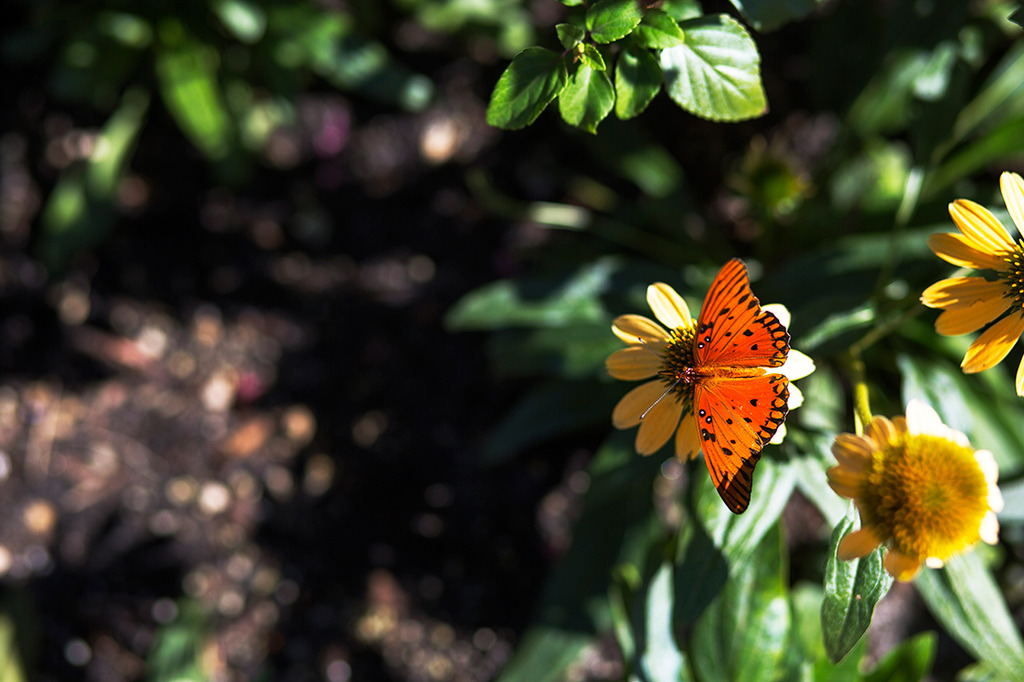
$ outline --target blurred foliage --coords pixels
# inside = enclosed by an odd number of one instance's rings
[[[926,401],[976,446],[994,452],[1006,501],[1003,545],[923,572],[916,585],[937,624],[978,662],[956,674],[959,679],[1013,679],[1024,667],[1024,645],[1011,613],[1009,581],[1020,574],[1024,523],[1024,402],[1016,396],[1006,364],[971,377],[958,370],[968,340],[938,336],[918,299],[922,289],[950,271],[927,247],[928,234],[953,229],[944,207],[963,196],[991,207],[1009,225],[996,188],[999,170],[1024,168],[1024,51],[1018,2],[736,0],[710,15],[693,0],[562,0],[551,26],[535,27],[534,3],[523,0],[403,0],[322,5],[266,0],[215,0],[186,4],[32,2],[30,22],[7,35],[2,50],[6,68],[43,63],[49,97],[96,112],[102,124],[89,157],[63,171],[46,198],[39,225],[38,256],[54,274],[105,237],[115,218],[115,194],[155,106],[163,107],[217,178],[244,184],[272,130],[293,120],[297,95],[324,86],[397,110],[421,111],[436,94],[435,86],[395,44],[388,27],[394,15],[455,40],[455,50],[479,50],[478,39],[511,64],[477,90],[491,93],[488,122],[505,129],[529,127],[556,100],[563,126],[510,134],[562,135],[580,157],[555,163],[559,191],[541,199],[505,186],[484,167],[466,169],[466,185],[489,213],[548,232],[523,269],[469,293],[446,316],[451,331],[485,331],[495,376],[525,387],[481,456],[490,464],[513,462],[523,452],[560,438],[605,438],[613,405],[627,389],[606,377],[603,359],[620,345],[608,328],[616,314],[645,311],[644,290],[653,280],[671,282],[695,310],[716,269],[735,254],[747,260],[760,300],[788,305],[794,346],[814,356],[818,371],[801,382],[806,404],[788,418],[786,442],[764,451],[749,511],[736,517],[723,508],[699,461],[671,469],[672,457],[634,455],[631,433],[613,433],[597,448],[572,543],[549,577],[534,620],[500,679],[506,682],[562,680],[601,635],[614,634],[630,680],[808,679],[823,680],[924,680],[937,654],[935,634],[916,634],[869,664],[863,635],[890,584],[877,552],[857,562],[836,562],[835,545],[854,519],[825,483],[832,437],[853,427],[850,359],[863,361],[875,413],[897,415],[913,397]],[[185,604],[179,621],[166,626],[151,654],[152,679],[201,679],[202,616]],[[797,496],[821,524],[815,561],[800,562],[789,554],[783,513]],[[670,126],[647,126],[662,86],[675,104]],[[12,624],[4,611],[0,639],[10,651]],[[689,146],[709,158],[686,159]]]

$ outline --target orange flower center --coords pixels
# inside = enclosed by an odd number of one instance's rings
[[[678,401],[692,396],[692,387],[694,359],[693,353],[696,325],[693,321],[690,325],[673,329],[669,334],[668,342],[662,354],[662,367],[658,373],[661,380],[669,386],[676,395]]]
[[[980,523],[988,508],[988,486],[972,450],[941,437],[927,434],[913,435],[908,434],[894,444],[889,444],[875,451],[871,471],[865,479],[859,505],[865,524],[873,526],[881,537],[892,537],[894,548],[906,555],[922,561],[929,557],[946,558],[974,543],[978,538]]]

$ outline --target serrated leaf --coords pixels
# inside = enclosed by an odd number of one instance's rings
[[[777,679],[789,638],[791,619],[786,591],[788,568],[779,524],[775,523],[750,555],[749,560],[733,565],[732,575],[720,594],[694,627],[691,649],[694,670],[698,679],[709,681]]]
[[[614,105],[615,94],[613,86],[606,73],[581,64],[571,78],[568,84],[559,95],[559,110],[562,117],[567,123],[594,134],[597,126],[609,113]]]
[[[837,663],[847,655],[860,639],[870,624],[875,605],[888,591],[894,579],[883,568],[883,549],[879,548],[865,557],[848,561],[838,560],[837,553],[839,542],[853,527],[856,513],[851,504],[849,513],[834,529],[831,538],[824,582],[825,592],[821,612],[822,632],[826,651],[832,663]]]
[[[637,0],[600,0],[587,11],[586,20],[586,25],[592,39],[599,43],[609,43],[620,39],[631,33],[638,25],[643,17],[643,10]]]
[[[565,61],[559,53],[539,47],[530,47],[517,54],[501,76],[493,92],[487,109],[486,120],[492,126],[507,129],[518,129],[531,124],[566,85],[568,77]]]
[[[660,90],[662,81],[662,71],[658,60],[647,50],[630,42],[620,55],[616,64],[615,77],[615,87],[616,93],[615,108],[616,116],[621,119],[633,118],[643,112]]]
[[[603,58],[599,50],[593,44],[584,44],[582,51],[578,52],[580,60],[586,65],[595,70],[601,71],[605,71],[607,67]]]
[[[767,112],[767,102],[760,78],[760,57],[756,45],[742,25],[726,15],[712,15],[684,22],[681,27],[686,37],[686,43],[662,50],[660,58],[667,90],[671,98],[684,109],[698,116],[715,121],[739,121],[761,116]]]
[[[560,44],[567,49],[571,49],[581,42],[585,36],[585,32],[580,28],[574,25],[566,23],[561,23],[556,25],[556,31]]]
[[[674,19],[661,10],[652,8],[645,13],[641,22],[633,34],[637,44],[649,48],[667,48],[685,43],[684,33]]]
[[[936,619],[944,625],[949,634],[980,661],[984,662],[1007,680],[1019,679],[1020,673],[1024,668],[1024,643],[1006,604],[1006,600],[992,576],[977,554],[973,552],[952,557],[942,570],[923,570],[916,581],[919,592]]]

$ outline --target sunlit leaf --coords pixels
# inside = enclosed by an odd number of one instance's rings
[[[918,590],[934,616],[959,643],[979,660],[987,664],[1007,680],[1017,679],[1024,668],[1024,642],[997,584],[977,553],[970,552],[951,558],[942,570],[925,569],[916,579]]]
[[[883,568],[883,548],[879,548],[865,557],[848,561],[838,560],[837,551],[840,540],[853,529],[856,513],[851,505],[849,514],[834,529],[831,538],[825,576],[825,591],[821,613],[822,632],[826,651],[830,660],[835,663],[844,658],[859,641],[870,624],[875,606],[891,587],[893,579]]]
[[[631,33],[640,22],[643,16],[643,10],[640,3],[635,0],[601,0],[587,10],[586,25],[592,39],[599,43],[609,43],[620,39]]]
[[[518,54],[503,73],[493,91],[487,110],[487,122],[493,126],[509,129],[521,128],[530,125],[567,84],[568,76],[565,61],[562,56],[553,51],[537,47],[529,47]]]
[[[649,51],[630,42],[618,57],[615,70],[615,113],[621,119],[633,118],[643,112],[660,90],[662,82],[662,70],[658,61]]]
[[[588,43],[583,46],[582,50],[577,53],[582,63],[583,64],[595,70],[601,71],[605,71],[607,67],[603,57],[598,49],[593,45]]]
[[[585,64],[581,64],[570,78],[568,83],[558,96],[559,111],[564,121],[591,133],[595,133],[598,125],[610,112],[614,104],[615,95],[613,85],[605,72],[594,69]]]
[[[760,78],[760,57],[756,45],[744,28],[737,21],[725,15],[713,15],[683,22],[682,29],[686,38],[685,43],[662,51],[661,62],[667,90],[671,98],[684,109],[694,114],[713,121],[739,121],[760,116],[767,112],[767,102]]]

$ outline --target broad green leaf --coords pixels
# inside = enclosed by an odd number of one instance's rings
[[[530,125],[567,84],[568,76],[564,58],[556,52],[538,47],[529,47],[518,54],[502,74],[492,93],[487,110],[487,122],[493,126],[506,129],[517,129]]]
[[[561,116],[567,123],[594,134],[598,125],[610,112],[614,104],[615,95],[613,85],[605,72],[594,69],[585,64],[580,64],[566,86],[559,95],[558,103]]]
[[[734,565],[731,577],[721,592],[694,627],[690,650],[694,669],[698,678],[706,682],[740,680],[769,680],[778,678],[790,634],[791,621],[787,596],[788,564],[779,524],[774,523],[747,559]]]
[[[938,638],[935,632],[924,632],[894,646],[870,672],[863,677],[864,682],[918,682],[926,677],[931,671],[935,658]]]
[[[767,112],[767,103],[760,76],[760,57],[755,43],[743,27],[735,20],[725,15],[712,15],[683,22],[682,29],[686,38],[686,43],[661,51],[661,62],[667,90],[671,98],[684,109],[694,114],[713,121],[740,121],[760,116]]]
[[[653,7],[645,13],[641,22],[633,34],[637,44],[649,48],[667,48],[685,43],[684,34],[674,19],[664,12]]]
[[[568,327],[506,330],[490,336],[486,347],[491,367],[500,378],[515,378],[545,376],[556,376],[570,379],[607,377],[603,362],[610,355],[623,347],[622,342],[611,333],[607,322],[584,323],[580,322]],[[624,391],[631,387],[627,384],[619,384]]]
[[[556,25],[556,31],[560,44],[566,49],[572,49],[584,39],[585,35],[585,31],[577,26],[567,23],[561,23]]]
[[[234,130],[218,80],[219,55],[215,49],[185,34],[184,29],[176,20],[166,20],[159,32],[162,39],[155,56],[155,66],[162,98],[165,105],[185,135],[210,160],[224,159],[231,149]]]
[[[581,322],[595,322],[609,319],[598,296],[606,289],[617,267],[615,259],[605,258],[594,262],[569,273],[518,280],[501,280],[487,284],[466,295],[447,312],[445,322],[450,330],[482,330],[516,326],[541,327],[564,327]]]
[[[942,570],[923,569],[916,582],[919,592],[934,616],[959,643],[979,660],[986,663],[1007,680],[1017,680],[1024,669],[1024,646],[1020,633],[1007,607],[1006,600],[986,566],[974,551],[951,558]]]
[[[637,662],[641,671],[651,682],[675,680],[681,680],[687,671],[685,658],[677,645],[673,630],[672,615],[675,598],[671,561],[661,566],[649,584],[645,602],[645,614],[643,648],[637,652]]]
[[[790,22],[804,17],[814,11],[825,0],[731,0],[732,4],[739,10],[750,25],[760,32],[767,32],[772,31]]]
[[[841,663],[835,664],[828,660],[822,638],[820,617],[823,591],[820,585],[802,582],[790,588],[790,602],[793,621],[792,634],[786,654],[786,672],[775,679],[790,680],[813,680],[817,682],[860,682],[859,666],[866,644],[863,639]]]
[[[640,563],[664,529],[653,524],[652,488],[662,460],[655,457],[639,457],[633,450],[631,433],[617,432],[611,435],[599,449],[589,467],[590,485],[583,499],[583,510],[574,527],[572,544],[549,577],[543,590],[537,615],[512,659],[498,678],[499,682],[560,682],[566,679],[565,671],[587,644],[593,640],[599,627],[603,629],[611,625],[608,596],[615,566]]]
[[[615,72],[615,89],[616,93],[615,110],[617,117],[621,119],[633,118],[643,112],[660,90],[662,81],[662,71],[659,62],[649,51],[630,42],[622,52],[617,60]]]
[[[856,512],[851,504],[849,513],[834,529],[831,538],[825,576],[825,594],[822,604],[821,616],[822,632],[826,651],[832,663],[838,663],[852,650],[869,626],[875,606],[891,587],[893,579],[882,567],[883,548],[879,548],[865,557],[848,561],[838,560],[837,553],[839,542],[853,528]]]
[[[620,39],[631,33],[640,22],[643,16],[643,10],[640,3],[635,0],[601,0],[587,10],[586,19],[586,25],[592,39],[599,43],[610,43]]]

